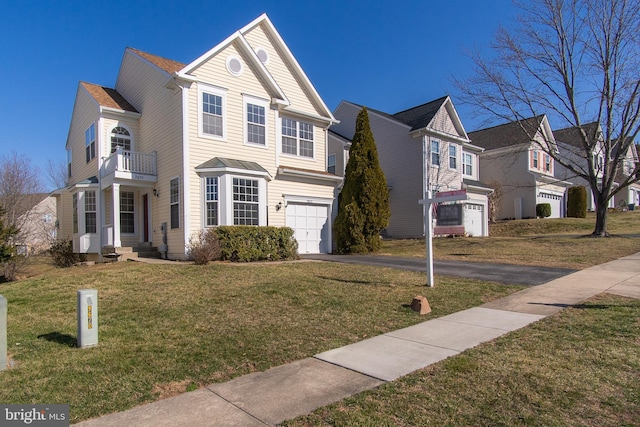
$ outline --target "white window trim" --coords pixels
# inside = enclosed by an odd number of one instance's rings
[[[139,227],[137,223],[138,216],[136,215],[137,211],[137,207],[138,203],[136,202],[137,196],[136,191],[130,190],[123,190],[121,189],[119,193],[119,199],[118,201],[120,209],[119,210],[120,216],[119,220],[121,221],[121,216],[123,212],[128,213],[133,213],[133,218],[134,232],[132,233],[122,231],[122,222],[120,226],[121,235],[134,236],[138,235],[138,231]],[[122,206],[121,202],[123,193],[133,193],[133,211],[122,211]]]
[[[203,229],[217,227],[215,226],[206,226],[206,177],[218,177],[218,226],[223,226],[234,225],[234,212],[233,208],[234,204],[233,195],[233,178],[258,180],[258,226],[267,226],[267,181],[265,176],[248,173],[247,174],[223,172],[220,173],[204,173],[200,175],[201,187],[201,201],[200,205],[201,213],[201,224]]]
[[[135,152],[134,138],[134,134],[132,130],[128,125],[121,123],[116,123],[108,128],[107,138],[106,145],[106,158],[112,154],[111,147],[112,141],[111,143],[112,134],[113,130],[118,127],[121,127],[125,129],[129,132],[130,140],[131,152]]]
[[[440,140],[435,139],[431,139],[429,142],[429,163],[431,167],[435,167],[439,168],[442,164],[442,155],[441,157],[442,149],[442,144]],[[436,143],[438,147],[437,156],[438,154],[438,162],[436,165],[433,161],[433,156],[437,152],[433,151],[433,147],[434,143]]]
[[[85,131],[85,159],[87,164],[97,157],[96,148],[97,133],[95,123],[92,123]],[[90,130],[93,130],[93,139],[89,141],[89,134]],[[87,149],[89,149],[89,159],[87,159]],[[91,151],[91,145],[93,148]],[[91,152],[93,152],[92,154],[91,156]]]
[[[465,176],[470,177],[474,177],[474,155],[469,153],[465,153],[463,150],[462,157],[462,175]],[[471,174],[466,174],[466,168],[467,164],[465,161],[465,157],[469,155],[471,162],[470,161],[471,170]]]
[[[244,145],[252,147],[260,148],[265,149],[269,148],[269,129],[268,125],[269,121],[268,119],[269,111],[269,101],[264,99],[248,95],[243,95],[243,131]],[[249,104],[251,104],[263,107],[265,111],[265,121],[264,125],[265,133],[265,144],[252,143],[248,142],[248,129],[247,106]]]
[[[449,169],[452,170],[458,170],[458,147],[456,144],[450,143],[449,142],[447,150],[448,154],[447,159],[448,157],[448,162],[447,164]],[[451,159],[454,158],[455,160],[455,167],[451,168]],[[451,156],[451,149],[453,148],[455,152],[455,156]]]
[[[179,230],[183,225],[180,217],[181,193],[182,193],[181,186],[181,180],[180,176],[176,176],[169,179],[169,186],[168,190],[169,198],[169,213],[168,230]],[[178,179],[178,198],[177,202],[171,202],[171,182]],[[178,227],[173,227],[171,213],[171,208],[174,204],[178,204]]]
[[[327,172],[328,172],[332,173],[329,170],[329,169],[332,165],[334,169],[334,174],[337,174],[337,157],[335,153],[333,154],[329,154],[327,157]],[[333,165],[330,164],[330,159],[333,158]]]
[[[316,140],[317,128],[313,122],[302,120],[300,118],[290,115],[280,116],[278,123],[278,153],[282,156],[299,160],[310,161],[316,161],[316,149],[318,144]],[[296,120],[296,128],[297,154],[292,154],[283,152],[282,145],[283,136],[282,131],[282,119]],[[313,156],[311,157],[300,155],[300,124],[301,122],[312,126],[313,130]]]
[[[223,141],[227,141],[227,101],[226,103],[227,92],[225,89],[218,87],[201,83],[198,83],[198,136],[202,138],[213,140]],[[219,96],[222,98],[222,136],[212,135],[203,131],[204,124],[203,121],[203,93]]]

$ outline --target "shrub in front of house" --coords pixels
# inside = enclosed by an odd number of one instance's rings
[[[536,216],[539,218],[545,218],[551,216],[551,204],[549,203],[541,203],[536,205]]]
[[[567,216],[577,218],[586,218],[587,208],[587,189],[583,186],[575,186],[568,189]]]
[[[53,260],[54,266],[62,268],[70,267],[83,260],[83,258],[80,254],[74,253],[72,241],[70,238],[62,238],[54,241],[51,245],[49,252]]]
[[[190,237],[187,247],[187,254],[190,260],[193,260],[196,265],[205,265],[212,261],[221,259],[221,251],[220,244],[215,229],[207,229],[202,230]]]
[[[220,244],[221,259],[236,262],[291,260],[299,258],[297,242],[294,237],[294,232],[292,228],[267,226],[260,227],[250,226],[221,226],[213,229]]]

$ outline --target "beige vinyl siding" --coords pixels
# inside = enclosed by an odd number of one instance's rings
[[[56,215],[59,226],[57,237],[60,239],[71,238],[73,234],[72,194],[68,191],[64,191],[59,196],[56,202]]]
[[[93,98],[88,94],[84,88],[79,87],[72,115],[71,125],[68,137],[68,146],[72,151],[72,165],[71,176],[69,184],[75,184],[80,181],[87,179],[93,176],[98,176],[98,160],[99,156],[100,132],[98,124],[99,107]],[[95,124],[96,130],[96,157],[88,163],[86,162],[85,139],[85,133],[91,124]]]
[[[310,198],[333,199],[334,186],[329,183],[325,185],[310,182],[303,182],[298,180],[278,179],[268,183],[268,207],[269,225],[278,226],[286,226],[286,206],[278,211],[275,210],[275,206],[282,201],[284,207],[284,196],[301,196]]]
[[[285,95],[291,104],[291,108],[311,114],[324,115],[321,108],[312,102],[312,98],[306,91],[300,80],[296,78],[292,67],[285,62],[285,56],[276,46],[272,39],[264,30],[260,24],[244,35],[247,40],[253,49],[261,48],[267,51],[269,59],[265,66]]]
[[[436,114],[433,118],[431,123],[429,127],[452,136],[462,136],[455,127],[448,112],[446,108],[441,108]]]
[[[111,133],[114,128],[120,126],[124,127],[130,131],[132,142],[132,151],[140,151],[138,147],[140,139],[139,123],[137,119],[127,118],[106,117],[102,119],[101,139],[102,139],[100,156],[107,158],[111,155]]]
[[[184,224],[182,214],[179,229],[170,229],[169,181],[176,177],[180,177],[180,182],[183,183],[182,171],[183,148],[182,133],[182,90],[175,86],[166,87],[169,75],[129,51],[124,58],[115,88],[142,114],[139,120],[139,136],[134,142],[137,151],[148,153],[157,151],[157,182],[155,187],[158,191],[159,197],[152,197],[152,232],[151,237],[153,246],[162,245],[161,223],[167,223],[167,242],[170,258],[183,258],[185,245],[183,228]],[[184,191],[181,191],[180,207],[184,208]]]

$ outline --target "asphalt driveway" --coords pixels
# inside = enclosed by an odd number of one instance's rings
[[[490,263],[485,263],[458,261],[434,260],[434,274],[460,277],[511,284],[526,285],[533,286],[542,284],[577,271],[572,269]],[[426,272],[426,258],[408,258],[388,256],[364,255],[302,254],[303,259],[319,260],[324,261],[371,265],[402,269],[415,271]]]

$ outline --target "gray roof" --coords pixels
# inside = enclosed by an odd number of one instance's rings
[[[238,169],[268,173],[269,172],[257,163],[248,161],[215,157],[205,162],[195,168],[196,170],[201,169],[220,169],[227,168]]]
[[[540,128],[544,115],[537,116],[522,120],[508,123],[468,133],[470,139],[473,144],[488,149],[504,148],[519,144],[529,144],[532,140],[531,136],[535,134]],[[528,131],[526,132],[521,128],[523,127]]]
[[[574,126],[554,131],[553,134],[556,141],[568,144],[577,147],[582,147],[582,139],[579,132],[578,127]],[[582,125],[582,129],[586,132],[588,138],[595,140],[597,131],[599,127],[598,122],[593,122],[588,124]]]
[[[469,185],[475,187],[481,188],[492,189],[492,188],[481,182],[476,180],[466,179],[468,178],[463,178],[463,182],[465,185]]]
[[[418,106],[393,114],[392,117],[401,122],[411,127],[412,131],[424,128],[428,126],[433,118],[440,109],[448,97],[446,96],[440,98]]]

